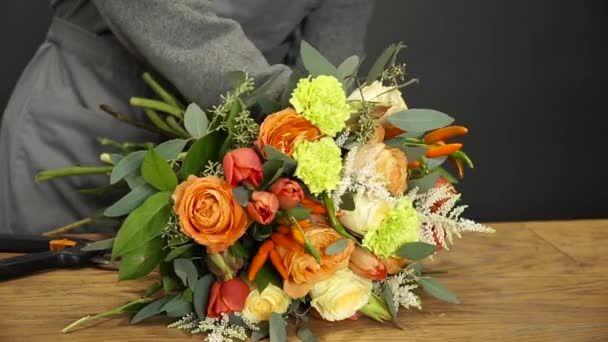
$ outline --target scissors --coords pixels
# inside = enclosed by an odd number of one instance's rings
[[[0,234],[0,252],[17,253],[29,253],[23,255],[2,259],[0,259],[0,281],[20,277],[44,270],[80,267],[92,264],[99,266],[106,269],[118,269],[118,264],[109,260],[108,250],[89,250],[83,249],[86,245],[92,241],[82,239],[49,237],[34,235],[20,235]]]

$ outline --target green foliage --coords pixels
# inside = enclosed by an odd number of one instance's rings
[[[104,211],[104,215],[108,217],[117,217],[129,214],[131,212],[141,205],[148,197],[157,192],[157,190],[153,187],[146,183],[144,183],[134,188],[128,193],[116,202],[109,207]]]
[[[442,156],[444,157],[432,158],[425,158],[426,163],[427,167],[429,170],[433,170],[435,169],[444,163],[447,158],[446,156]]]
[[[426,175],[421,178],[417,179],[412,179],[408,181],[409,188],[412,189],[415,187],[419,187],[418,188],[419,193],[423,193],[429,190],[434,187],[435,184],[439,177],[439,173],[435,172],[433,172],[427,175]]]
[[[418,241],[405,244],[398,249],[395,253],[395,255],[404,258],[411,260],[420,260],[432,255],[437,251],[437,247],[434,245]]]
[[[162,260],[162,256],[159,252],[162,247],[162,241],[160,237],[158,237],[148,241],[134,249],[127,252],[122,255],[119,270],[119,280],[125,280],[136,279],[144,276],[151,272],[160,262]]]
[[[150,149],[145,156],[141,166],[141,174],[146,181],[161,191],[174,190],[177,185],[177,177],[171,167],[165,159],[161,158],[156,150]]]
[[[318,51],[308,43],[302,39],[300,52],[303,64],[310,74],[311,76],[316,77],[320,75],[325,75],[332,76],[336,77],[339,81],[342,81],[342,78],[337,68],[330,62]]]
[[[338,67],[338,72],[340,76],[339,80],[340,79],[343,80],[351,76],[355,75],[356,72],[359,67],[360,63],[360,60],[358,56],[354,55],[353,55],[344,60]]]
[[[280,313],[272,312],[270,316],[269,323],[269,328],[270,342],[287,342],[287,324]]]
[[[285,213],[288,216],[292,217],[296,220],[299,221],[309,219],[312,211],[310,208],[306,208],[301,206],[298,206],[291,209],[286,210]]]
[[[328,246],[325,250],[325,255],[331,256],[334,255],[338,254],[344,250],[348,245],[348,240],[344,238],[343,238],[334,242]]]
[[[167,316],[175,318],[176,317],[181,317],[187,315],[193,311],[193,304],[183,299],[182,296],[183,294],[176,295],[162,307],[162,311],[165,311]]]
[[[114,238],[108,238],[110,239],[106,239],[93,242],[89,243],[81,249],[83,250],[81,251],[90,251],[107,250],[111,249],[114,242]]]
[[[193,259],[180,258],[173,261],[174,270],[176,275],[180,278],[184,286],[187,286],[193,289],[195,284],[198,279],[198,271],[192,260]]]
[[[296,334],[299,339],[304,342],[316,342],[317,340],[316,338],[309,327],[303,325],[299,327],[298,328]]]
[[[132,324],[136,324],[146,319],[159,314],[163,312],[162,307],[169,301],[170,297],[163,297],[147,305],[137,312],[137,313],[132,319],[130,323]]]
[[[397,44],[393,44],[386,48],[382,53],[376,60],[370,69],[365,84],[368,85],[372,83],[380,77],[385,69],[390,60],[394,60],[397,55],[401,49],[405,48],[405,45],[399,43]]]
[[[207,274],[196,281],[193,288],[194,294],[193,302],[196,314],[200,320],[206,319],[206,310],[208,303],[210,291],[212,285],[215,279],[212,274]]]
[[[250,198],[251,193],[252,192],[243,186],[238,186],[232,190],[234,196],[241,206],[245,207],[248,203]]]
[[[268,225],[264,225],[257,222],[253,224],[252,235],[255,240],[259,241],[263,241],[267,239],[272,233],[273,231],[272,226]]]
[[[388,117],[388,121],[395,126],[405,131],[424,132],[432,130],[446,126],[452,123],[454,119],[447,115],[438,111],[430,109],[410,109],[395,113]]]
[[[460,302],[456,295],[437,281],[428,277],[423,277],[418,280],[418,282],[427,293],[441,300],[454,304],[459,304]]]
[[[453,184],[457,184],[458,182],[458,180],[449,172],[442,167],[437,167],[435,170],[439,175],[444,177],[447,181]]]
[[[256,288],[261,292],[267,287],[270,282],[277,287],[282,288],[283,284],[283,280],[279,274],[271,264],[267,261],[260,269],[256,275],[254,279],[254,283],[256,284]]]
[[[197,175],[202,171],[204,166],[210,161],[218,161],[219,150],[223,141],[223,134],[218,131],[207,134],[196,141],[190,148],[182,165],[181,175],[182,179],[186,179],[190,175]]]
[[[197,246],[195,243],[189,243],[173,248],[167,255],[164,260],[166,262],[170,262],[172,261],[183,254],[191,249],[192,249]]]
[[[190,103],[186,109],[184,119],[184,126],[187,131],[193,138],[198,139],[204,136],[207,132],[208,126],[209,124],[207,116],[203,110],[195,103]]]
[[[353,211],[357,208],[356,207],[354,199],[354,194],[351,192],[345,192],[341,197],[342,204],[341,202],[340,207],[342,210]]]
[[[392,320],[393,324],[397,327],[401,329],[403,329],[403,328],[400,323],[397,314],[397,307],[395,306],[394,299],[394,294],[393,294],[391,286],[387,283],[385,283],[383,287],[384,299],[385,302],[389,310]]]
[[[284,172],[289,175],[293,174],[297,165],[294,159],[272,146],[267,144],[264,148],[267,158],[267,160],[278,160],[284,162]]]
[[[123,223],[116,236],[113,247],[112,254],[113,261],[118,257],[130,251],[135,249],[158,236],[166,225],[170,216],[170,210],[169,205],[171,196],[171,192],[161,192],[151,196],[139,207],[132,212]]]
[[[262,189],[266,189],[276,181],[282,174],[284,170],[285,166],[285,162],[283,160],[273,159],[272,160],[268,160],[262,164],[263,170],[263,179],[262,183],[260,187]]]

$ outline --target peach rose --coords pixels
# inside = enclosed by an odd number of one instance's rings
[[[183,233],[202,245],[206,246],[209,253],[218,253],[224,251],[244,234],[249,224],[249,220],[245,211],[234,197],[231,189],[225,181],[217,177],[209,176],[201,178],[190,175],[186,181],[178,185],[173,194],[174,205],[173,209],[179,217],[180,228]]]
[[[369,164],[375,164],[375,170],[381,174],[386,182],[387,188],[394,196],[403,193],[407,188],[407,159],[404,153],[398,148],[389,147],[382,143],[370,143],[362,146],[357,152],[355,158],[353,167],[356,169],[361,169],[365,167]]]
[[[247,211],[252,218],[257,222],[266,225],[271,223],[274,219],[279,208],[279,200],[275,194],[269,192],[259,191],[254,191],[251,197],[251,201],[247,205]]]
[[[322,136],[320,130],[310,122],[301,116],[297,114],[293,108],[286,108],[286,109],[270,115],[264,120],[260,127],[260,132],[256,145],[264,155],[264,147],[268,145],[272,146],[279,150],[290,157],[293,153],[296,142],[301,139],[305,139],[309,141],[313,141]]]
[[[314,257],[304,250],[296,251],[279,248],[279,253],[287,270],[289,277],[285,280],[283,289],[291,298],[299,298],[305,296],[317,282],[329,278],[339,270],[346,268],[348,266],[350,257],[355,247],[353,240],[348,240],[346,248],[334,255],[325,255],[326,248],[336,241],[343,239],[333,228],[324,228],[313,226],[305,231],[305,236],[316,248],[319,253],[321,264],[317,263]]]
[[[301,202],[304,197],[303,191],[299,184],[295,181],[287,178],[280,178],[269,188],[270,192],[274,193],[278,197],[281,209],[286,210],[291,209],[295,207]]]
[[[229,152],[224,156],[223,163],[223,167],[225,178],[230,186],[236,186],[241,181],[246,180],[254,186],[258,186],[262,181],[262,163],[260,158],[254,149],[250,148],[239,148]]]

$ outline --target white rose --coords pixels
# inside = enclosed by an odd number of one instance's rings
[[[372,102],[388,107],[383,117],[385,117],[397,112],[407,110],[407,106],[398,88],[384,86],[380,81],[375,81],[371,84],[359,89],[357,89],[348,97],[348,101],[360,101],[364,100],[367,102]]]
[[[368,303],[371,295],[372,285],[372,280],[363,278],[355,274],[349,269],[344,269],[337,272],[331,277],[315,284],[309,294],[312,299],[311,304],[325,320],[332,321],[342,320],[351,317],[361,308]]]
[[[339,217],[339,221],[351,232],[362,237],[369,230],[379,226],[381,222],[385,219],[387,215],[393,206],[390,202],[379,199],[372,199],[360,193],[354,196],[355,210],[353,211],[343,211],[343,215]]]
[[[272,284],[269,284],[261,293],[256,289],[250,292],[250,293],[246,299],[244,308],[242,312],[243,317],[254,323],[268,320],[272,312],[285,313],[291,303],[291,299],[283,290]]]

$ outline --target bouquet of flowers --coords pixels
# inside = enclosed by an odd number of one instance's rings
[[[99,173],[109,174],[109,186],[128,190],[124,196],[104,211],[104,217],[126,217],[114,238],[93,243],[87,249],[111,249],[112,260],[120,260],[119,280],[139,279],[158,269],[158,279],[141,298],[106,313],[81,319],[66,328],[64,332],[93,319],[121,313],[134,313],[132,324],[160,314],[178,319],[169,326],[207,335],[209,341],[270,337],[270,341],[285,341],[287,325],[297,326],[297,336],[306,342],[315,340],[307,324],[309,315],[333,322],[365,316],[378,321],[392,320],[397,326],[399,309],[421,308],[421,290],[447,302],[458,303],[457,297],[423,270],[421,261],[448,247],[463,232],[492,232],[491,228],[460,217],[465,207],[452,183],[458,182],[442,165],[447,159],[460,178],[465,168],[474,166],[460,144],[448,140],[468,133],[464,126],[450,126],[454,119],[436,110],[407,108],[400,89],[416,80],[407,81],[405,66],[396,60],[402,44],[391,45],[379,56],[365,79],[357,77],[361,59],[354,55],[336,67],[310,45],[302,41],[301,57],[309,75],[294,75],[279,102],[265,94],[272,80],[258,87],[246,73],[237,71],[229,75],[234,88],[223,96],[219,104],[206,112],[193,102],[187,106],[148,74],[143,77],[159,98],[132,98],[131,105],[143,108],[150,122],[138,122],[103,106],[105,110],[123,121],[160,133],[167,139],[158,145],[110,142],[119,152],[102,154],[101,158],[108,166],[44,171],[37,176],[39,181],[67,175]]]

